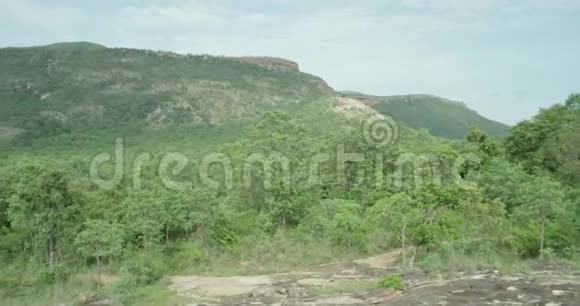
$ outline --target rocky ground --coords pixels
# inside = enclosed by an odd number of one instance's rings
[[[393,252],[382,255],[352,262],[328,264],[290,273],[272,275],[252,276],[221,277],[173,276],[171,288],[179,294],[191,301],[190,305],[365,305],[545,305],[549,306],[566,305],[580,305],[580,271],[555,272],[563,269],[537,271],[519,275],[504,275],[498,271],[485,271],[468,275],[460,273],[444,277],[440,275],[410,274],[404,276],[405,291],[377,288],[377,281],[385,275],[394,271],[398,253]]]

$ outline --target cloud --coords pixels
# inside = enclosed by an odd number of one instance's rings
[[[216,7],[200,1],[189,1],[177,6],[170,6],[148,5],[140,7],[134,6],[130,6],[122,9],[118,17],[118,26],[124,27],[128,27],[132,30],[144,31],[158,33],[171,33],[171,31],[181,31],[189,29],[193,27],[212,26],[222,25],[227,23],[227,19],[230,12],[226,9],[222,7]]]
[[[20,1],[0,1],[0,19],[4,20],[2,22],[13,26],[47,28],[62,28],[72,24],[78,24],[82,19],[84,14],[80,10],[71,8],[53,7],[40,5],[39,3],[26,0]]]

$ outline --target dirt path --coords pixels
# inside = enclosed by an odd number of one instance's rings
[[[382,255],[354,261],[317,266],[301,271],[273,275],[222,277],[176,276],[171,278],[172,283],[171,288],[181,296],[186,297],[192,302],[188,305],[370,305],[543,305],[551,306],[566,305],[580,305],[580,273],[569,272],[565,274],[548,271],[530,273],[526,275],[506,276],[497,272],[489,271],[466,276],[458,275],[446,280],[441,277],[418,274],[404,276],[406,288],[405,292],[376,288],[377,281],[386,274],[395,270],[399,252],[394,251]]]

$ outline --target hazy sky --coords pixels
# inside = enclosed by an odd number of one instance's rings
[[[280,0],[276,1],[241,0],[212,1],[208,0],[130,1],[109,0],[91,1],[0,0],[0,46],[29,46],[64,41],[91,41],[106,45],[169,50],[186,53],[205,53],[223,55],[265,55],[285,57],[299,62],[302,70],[320,76],[337,90],[354,90],[377,95],[416,93],[429,93],[463,101],[485,116],[511,124],[534,114],[538,108],[561,102],[572,92],[580,92],[580,0],[425,0],[373,1]]]

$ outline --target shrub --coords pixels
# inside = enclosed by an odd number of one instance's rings
[[[122,281],[128,285],[130,284],[139,285],[149,285],[159,280],[165,272],[165,266],[162,258],[149,255],[147,256],[143,254],[139,254],[130,257],[124,261],[121,267],[121,271]]]
[[[385,276],[382,280],[379,281],[378,286],[382,288],[392,288],[396,290],[403,290],[402,280],[400,274],[394,273],[393,274],[389,274]]]
[[[184,242],[177,246],[177,250],[166,260],[169,271],[181,271],[188,270],[192,268],[192,266],[198,265],[206,262],[209,260],[208,256],[202,248],[196,242],[192,241],[187,241],[189,242]]]
[[[337,246],[349,249],[365,250],[367,245],[367,238],[368,230],[364,221],[360,214],[358,205],[353,202],[345,202],[343,206],[339,207],[335,216],[330,225],[330,236],[333,242]]]
[[[56,264],[51,272],[47,269],[41,272],[39,277],[39,281],[48,284],[61,283],[67,280],[70,276],[71,272],[69,268],[64,264]]]

